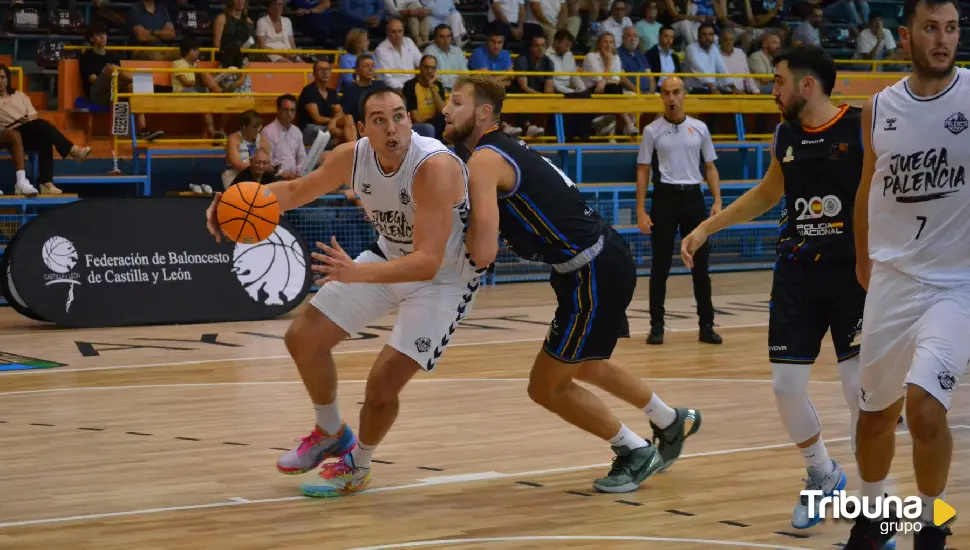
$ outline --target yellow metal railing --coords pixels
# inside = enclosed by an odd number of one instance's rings
[[[17,84],[16,89],[22,92],[27,92],[24,89],[24,72],[22,67],[16,66],[9,67],[12,74],[16,74]]]

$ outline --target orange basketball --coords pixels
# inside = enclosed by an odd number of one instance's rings
[[[280,214],[279,205],[275,196],[269,188],[256,182],[241,182],[230,187],[222,196],[217,208],[216,214],[221,231],[230,239],[238,243],[253,244],[267,239],[275,230],[279,222]]]

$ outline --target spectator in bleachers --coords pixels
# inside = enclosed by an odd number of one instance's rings
[[[627,15],[628,8],[625,0],[615,0],[612,5],[610,17],[603,21],[600,25],[600,32],[609,32],[613,35],[615,44],[620,44],[623,40],[623,30],[627,28],[632,28],[633,24],[631,20]]]
[[[291,20],[282,15],[285,5],[285,0],[270,0],[267,5],[267,13],[259,19],[256,25],[256,44],[258,49],[296,50],[295,37]],[[294,54],[279,55],[270,53],[267,58],[272,62],[296,62],[300,59]]]
[[[775,33],[780,36],[787,31],[787,26],[784,22],[781,15],[784,5],[784,0],[744,0],[746,8],[745,18],[742,23],[745,40],[742,41],[745,51],[749,51],[750,46],[768,33]],[[751,17],[746,16],[749,8]]]
[[[375,50],[376,64],[383,70],[393,69],[402,70],[415,70],[419,65],[422,54],[413,41],[404,35],[403,23],[398,18],[390,18],[387,23],[386,32],[387,38],[380,43]],[[405,83],[414,76],[410,74],[399,73],[395,74],[382,74],[383,80],[392,88],[401,89]]]
[[[619,74],[623,72],[622,63],[616,51],[613,35],[610,31],[602,31],[597,40],[597,49],[589,52],[584,58],[583,73],[618,73],[613,76],[594,76],[584,77],[587,88],[594,94],[622,94],[625,90],[633,90],[633,85],[629,80]],[[636,135],[638,131],[634,118],[628,114],[617,114],[614,128],[621,131],[627,135]]]
[[[135,46],[166,46],[177,40],[175,28],[168,11],[164,6],[156,4],[155,0],[142,0],[133,4],[129,10],[127,20]],[[132,54],[133,59],[160,61],[172,61],[178,58],[178,54],[173,51],[137,51]]]
[[[414,131],[420,135],[440,139],[443,133],[445,124],[442,112],[445,104],[445,91],[437,75],[437,59],[432,55],[424,55],[420,60],[419,71],[418,75],[405,83],[402,89],[406,107],[410,115]]]
[[[226,147],[226,169],[222,174],[222,180],[224,188],[231,186],[235,181],[238,175],[247,171],[250,167],[256,152],[260,150],[266,153],[267,167],[269,163],[269,145],[267,140],[261,139],[261,132],[263,125],[261,115],[255,110],[250,109],[242,113],[239,120],[239,130],[228,136]],[[259,181],[257,180],[242,180],[246,181]]]
[[[355,28],[349,31],[345,39],[344,48],[345,52],[340,54],[338,61],[338,69],[354,69],[357,65],[358,56],[368,51],[369,41],[367,30]],[[342,92],[345,86],[353,81],[354,75],[351,73],[343,73],[338,76],[338,81],[337,90]]]
[[[15,178],[14,195],[37,196],[38,190],[34,187],[26,177],[25,164],[25,151],[20,133],[16,130],[5,130],[0,132],[0,147],[8,150],[11,156],[11,160],[14,165],[15,171]],[[4,194],[0,191],[0,195]]]
[[[380,36],[381,26],[385,19],[385,8],[383,0],[340,0],[339,6],[340,6],[341,15],[344,19],[346,28],[361,27],[368,29],[372,36]]]
[[[853,29],[857,29],[870,20],[870,9],[867,0],[835,0],[834,2],[828,3],[823,9],[824,16],[833,21],[850,23]]]
[[[506,40],[522,40],[524,35],[525,11],[525,0],[489,0],[490,8],[488,14],[488,20],[491,33],[496,31],[502,34]]]
[[[39,184],[41,194],[60,194],[61,190],[53,185],[53,171],[54,161],[52,147],[57,150],[62,158],[72,157],[81,162],[90,154],[90,147],[80,147],[74,144],[49,122],[38,117],[38,113],[27,95],[13,88],[10,68],[5,65],[0,65],[0,128],[7,132],[14,130],[19,131],[23,150],[37,152],[38,160],[38,173],[36,179]],[[29,192],[34,188],[22,185],[20,189]]]
[[[359,104],[364,94],[372,89],[380,89],[388,87],[385,82],[374,79],[375,73],[375,59],[369,54],[361,54],[357,59],[356,73],[354,81],[344,87],[341,103],[344,112],[354,121],[360,121]]]
[[[793,32],[791,39],[792,45],[799,45],[797,44],[816,46],[821,46],[821,42],[819,28],[822,22],[823,16],[823,12],[821,8],[814,6],[809,13],[804,16],[801,22]]]
[[[546,55],[552,62],[554,73],[574,73],[579,71],[573,54],[571,50],[574,42],[574,36],[567,30],[561,30],[556,33],[551,47],[546,51]],[[586,91],[586,85],[579,76],[564,76],[553,76],[553,84],[555,92],[566,94],[572,94]]]
[[[469,70],[486,71],[512,71],[512,60],[510,52],[504,49],[505,35],[499,28],[492,27],[487,42],[472,52],[468,62]],[[512,82],[512,77],[503,75],[494,77],[508,88]]]
[[[208,92],[221,93],[222,89],[211,74],[207,73],[185,72],[172,72],[172,93],[204,93]],[[197,38],[190,36],[183,38],[179,48],[181,57],[172,63],[173,69],[195,69],[200,55],[200,45]],[[215,139],[224,138],[225,134],[221,130],[217,131],[215,127],[214,116],[210,113],[205,114],[206,135]]]
[[[231,69],[247,69],[249,65],[248,58],[243,54],[239,43],[234,40],[223,40],[222,47],[218,53],[219,61],[222,68]],[[249,73],[226,72],[218,74],[215,79],[222,92],[243,94],[252,92],[251,78]]]
[[[428,6],[431,11],[431,24],[432,28],[436,28],[441,25],[447,25],[454,32],[453,42],[458,48],[462,48],[466,38],[467,32],[462,16],[461,12],[456,8],[454,0],[422,0],[423,3]]]
[[[115,54],[106,50],[107,42],[107,28],[104,22],[96,21],[87,30],[85,35],[91,47],[80,54],[78,62],[84,96],[91,104],[109,107],[112,103],[111,87],[113,69],[121,65],[119,57]],[[149,140],[157,139],[165,134],[161,131],[154,131],[147,128],[145,116],[142,112],[135,116],[138,139]],[[119,73],[118,78],[119,91],[129,93],[133,90],[131,76],[126,73]]]
[[[578,33],[580,21],[578,17],[570,18],[567,4],[565,0],[528,0],[525,10],[525,17],[524,34],[530,36],[544,36],[547,44],[551,44],[557,31],[563,29]]]
[[[657,19],[658,15],[658,6],[656,1],[652,0],[646,4],[644,16],[641,20],[636,23],[635,28],[640,38],[640,50],[645,53],[658,44],[659,40],[659,35],[662,25]]]
[[[551,59],[545,55],[546,47],[546,39],[542,35],[532,37],[527,53],[516,58],[514,62],[514,70],[525,72],[553,72],[555,68]],[[552,75],[517,75],[511,90],[514,93],[539,94],[551,94],[556,92]],[[517,127],[529,137],[538,137],[545,135],[545,127],[533,123],[532,115],[525,114],[518,117]]]
[[[749,56],[748,60],[749,68],[752,74],[757,74],[774,75],[774,69],[773,57],[781,49],[781,37],[776,33],[771,32],[764,34],[761,38],[761,48]],[[756,78],[759,89],[762,94],[769,94],[772,92],[774,81],[772,77]]]
[[[427,55],[433,55],[437,60],[439,72],[444,70],[455,71],[468,70],[468,63],[461,49],[452,43],[453,37],[453,30],[448,26],[443,24],[437,26],[434,31],[434,41],[423,51]],[[439,75],[440,81],[447,91],[451,91],[458,76],[454,74]]]
[[[622,46],[618,49],[618,54],[622,64],[623,72],[630,73],[650,73],[650,65],[645,56],[639,48],[640,35],[635,27],[628,27],[623,30]],[[653,93],[655,90],[654,78],[648,74],[638,78],[639,82],[639,93]],[[637,88],[630,91],[638,92]]]
[[[278,111],[275,120],[263,128],[261,135],[268,143],[271,154],[271,161],[276,174],[282,179],[290,180],[297,178],[306,157],[303,134],[294,123],[297,113],[297,98],[290,94],[285,94],[278,97],[276,102]]]
[[[325,59],[317,59],[313,65],[313,73],[314,81],[305,86],[301,92],[297,105],[296,125],[302,130],[305,146],[312,145],[319,132],[331,132],[330,142],[336,145],[357,139],[357,133],[352,120],[344,113],[336,90],[329,87],[332,71],[331,63]]]
[[[867,27],[858,34],[857,39],[855,59],[875,60],[892,59],[896,58],[896,44],[892,32],[884,27],[882,14],[872,13]],[[880,65],[875,68],[881,71],[884,66]]]
[[[673,21],[671,26],[675,31],[676,36],[682,37],[690,45],[698,40],[699,30],[702,24],[707,23],[713,24],[717,19],[713,0],[686,0],[686,8],[679,9],[674,0],[665,0],[667,11]]]
[[[386,16],[400,18],[407,28],[407,35],[415,42],[419,49],[426,47],[430,41],[431,21],[430,17],[431,11],[418,0],[384,0]]]
[[[227,0],[225,9],[215,19],[213,26],[213,47],[220,48],[223,40],[233,40],[237,42],[244,48],[251,48],[255,43],[255,26],[248,14],[249,10],[248,0]]]
[[[292,0],[292,7],[295,15],[293,23],[297,31],[306,36],[311,38],[318,47],[326,47],[331,34],[339,35],[331,8],[331,0]]]
[[[704,74],[729,74],[723,58],[718,48],[714,47],[715,32],[713,23],[705,22],[699,28],[697,42],[688,45],[684,57],[685,61],[684,66],[685,72]],[[711,94],[728,93],[741,93],[729,78],[702,76],[687,79],[686,83],[691,93],[707,93]]]
[[[680,58],[673,49],[673,45],[675,37],[675,32],[672,27],[666,26],[660,30],[658,44],[646,53],[646,57],[651,69],[651,73],[658,74],[662,73],[666,74],[677,73],[682,73],[682,67]],[[658,75],[656,83],[658,89],[666,77]]]
[[[719,52],[724,62],[727,74],[751,74],[748,62],[747,57],[742,49],[735,47],[735,32],[727,27],[721,30],[720,39]],[[760,89],[752,78],[728,77],[737,93],[758,94]]]
[[[234,180],[230,182],[230,186],[238,183],[255,181],[265,185],[278,181],[280,178],[273,172],[270,154],[264,149],[257,149],[253,153],[246,169],[238,173]]]

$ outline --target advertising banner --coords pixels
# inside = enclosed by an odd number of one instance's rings
[[[0,285],[11,306],[25,316],[67,327],[93,327],[243,321],[272,319],[290,311],[302,302],[312,285],[308,247],[293,225],[284,219],[268,240],[248,246],[224,239],[217,244],[205,228],[205,211],[212,199],[179,196],[175,198],[115,198],[87,199],[47,210],[21,228],[10,243],[0,265]]]

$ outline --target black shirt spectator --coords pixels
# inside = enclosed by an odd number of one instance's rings
[[[341,102],[344,112],[352,116],[354,121],[356,122],[361,120],[359,110],[359,103],[365,93],[373,89],[384,89],[389,87],[385,82],[378,80],[372,80],[368,85],[362,86],[356,81],[346,84],[344,90]]]
[[[544,37],[542,41],[539,60],[537,62],[533,55],[527,54],[518,56],[515,60],[513,66],[515,71],[542,72],[555,72],[555,68],[551,59],[544,55],[545,51]],[[525,76],[527,86],[539,93],[554,93],[554,90],[546,92],[546,82],[551,81],[553,77],[550,75]],[[520,88],[517,80],[523,77],[516,77],[512,86],[512,93],[528,93]]]
[[[296,123],[299,128],[304,129],[309,124],[314,123],[306,111],[306,105],[313,104],[317,105],[320,116],[328,117],[332,116],[334,105],[340,105],[336,89],[328,88],[326,98],[323,97],[316,83],[312,82],[304,87],[299,97],[297,108],[297,118]]]
[[[85,97],[95,103],[95,99],[91,97],[91,91],[92,83],[90,79],[90,75],[100,76],[107,65],[111,64],[118,66],[122,65],[120,59],[114,52],[106,51],[102,54],[98,54],[92,49],[87,49],[79,56],[78,63]]]
[[[232,182],[233,185],[243,182],[257,181],[252,173],[250,168],[247,168],[239,173]],[[270,170],[264,173],[258,182],[264,185],[272,183],[281,179]]]

